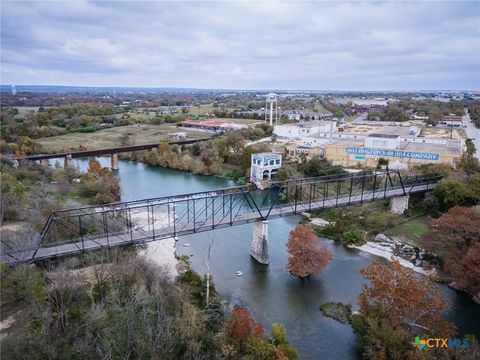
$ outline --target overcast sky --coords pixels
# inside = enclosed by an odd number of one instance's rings
[[[240,1],[236,2],[84,1],[2,1],[1,18],[1,83],[100,86],[138,86],[249,89],[384,90],[453,89],[480,89],[480,1],[364,2],[258,2]]]

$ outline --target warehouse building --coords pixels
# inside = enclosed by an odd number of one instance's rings
[[[217,119],[209,119],[207,120],[198,121],[190,120],[185,120],[180,122],[177,126],[184,128],[194,129],[198,131],[218,132],[225,131],[233,131],[238,130],[247,129],[250,127],[245,124],[240,124],[225,120]]]
[[[441,129],[431,128],[414,125],[408,126],[377,124],[347,124],[337,128],[336,123],[327,121],[313,121],[295,125],[279,125],[274,128],[274,132],[277,136],[279,141],[285,143],[286,153],[289,159],[297,160],[310,159],[314,156],[323,156],[336,165],[350,166],[371,167],[377,166],[379,159],[383,158],[389,161],[390,168],[405,168],[428,163],[440,163],[454,166],[459,162],[464,150],[464,136],[456,129]]]
[[[367,166],[372,167],[377,165],[380,158],[388,160],[390,168],[406,169],[418,165],[429,163],[440,163],[454,166],[459,162],[463,152],[462,142],[458,139],[435,139],[403,138],[399,135],[389,134],[370,134],[364,139],[336,139],[324,145],[324,153],[326,158],[336,165],[351,166]]]
[[[325,121],[313,120],[315,121],[302,122],[295,124],[275,125],[273,132],[279,139],[296,140],[300,140],[306,137],[311,137],[316,135],[325,137],[329,137],[333,133],[337,131],[336,121]]]

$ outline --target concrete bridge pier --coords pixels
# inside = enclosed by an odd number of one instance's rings
[[[118,154],[111,154],[111,170],[117,170],[119,169]]]
[[[73,155],[67,155],[66,157],[65,155],[64,162],[64,167],[65,169],[71,166],[72,156]]]
[[[269,264],[268,239],[268,220],[257,220],[253,225],[253,236],[252,238],[250,255],[261,264]]]
[[[402,196],[392,197],[390,201],[390,212],[396,214],[403,214],[405,210],[409,209],[408,208],[409,202],[409,195],[405,195],[407,196]]]

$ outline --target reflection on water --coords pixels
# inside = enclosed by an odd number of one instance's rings
[[[181,237],[177,245],[177,253],[181,255],[191,255],[192,266],[198,273],[205,273],[204,255],[208,236],[214,237],[211,267],[215,285],[221,295],[231,301],[248,307],[252,314],[268,328],[272,322],[281,322],[285,323],[290,341],[299,349],[302,359],[346,359],[358,357],[355,347],[355,337],[350,327],[322,316],[319,310],[320,304],[327,301],[339,301],[355,305],[363,282],[359,269],[366,266],[377,257],[354,250],[348,250],[327,240],[333,256],[331,263],[320,275],[304,280],[300,280],[289,275],[285,270],[288,255],[285,246],[289,232],[298,224],[298,217],[288,217],[269,221],[269,240],[270,262],[268,266],[258,264],[249,255],[252,224]],[[134,162],[120,161],[120,168],[117,173],[121,180],[123,200],[130,200],[209,190],[222,187],[233,186],[233,182],[227,179],[189,174],[173,170],[151,167]],[[449,313],[449,318],[456,323],[461,333],[473,333],[480,338],[480,307],[461,294],[442,285],[443,292],[452,300],[452,307]],[[88,166],[88,160],[79,160],[75,162],[83,171]],[[109,166],[109,158],[100,158],[102,165]],[[238,270],[242,271],[245,275],[235,276]],[[190,247],[181,246],[188,242]]]

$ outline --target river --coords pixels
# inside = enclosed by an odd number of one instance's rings
[[[299,217],[292,216],[269,221],[269,240],[270,262],[268,266],[257,264],[249,255],[252,228],[251,224],[181,237],[177,244],[177,253],[181,255],[192,255],[191,260],[193,269],[202,274],[206,272],[204,261],[206,239],[210,236],[214,239],[211,266],[215,286],[221,296],[230,301],[247,307],[258,321],[262,322],[268,330],[272,322],[283,322],[286,326],[289,341],[298,349],[302,359],[357,359],[356,340],[350,326],[341,324],[332,319],[322,316],[319,310],[320,304],[330,301],[338,301],[355,305],[364,280],[358,271],[370,263],[377,257],[354,249],[349,250],[337,245],[331,241],[326,241],[332,252],[332,260],[326,269],[319,275],[306,280],[300,280],[289,275],[285,270],[288,255],[285,246],[289,233],[298,223]],[[123,201],[209,190],[235,185],[231,180],[214,177],[195,175],[174,170],[147,166],[143,164],[127,161],[120,161],[120,168],[116,173],[121,180]],[[458,327],[459,334],[472,333],[480,339],[480,307],[465,296],[443,285],[442,290],[453,303],[447,317]],[[88,160],[75,160],[82,171],[86,169]],[[103,166],[109,166],[109,158],[99,158]],[[243,272],[244,276],[235,276],[238,270]],[[190,248],[182,245],[186,243],[191,243]]]

